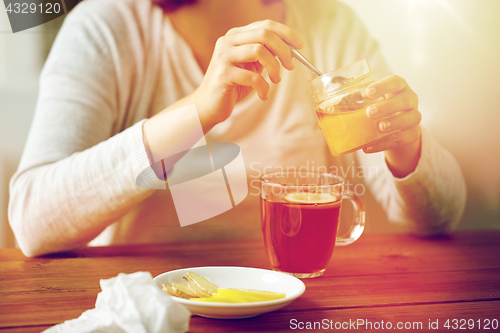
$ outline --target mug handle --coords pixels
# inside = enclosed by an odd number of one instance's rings
[[[345,235],[337,237],[336,242],[336,246],[343,246],[348,245],[352,243],[358,239],[364,231],[365,223],[365,216],[364,205],[362,201],[358,196],[351,192],[343,193],[342,197],[343,201],[347,199],[352,203],[354,210],[354,223],[350,229]]]

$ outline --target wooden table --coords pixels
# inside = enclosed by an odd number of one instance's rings
[[[358,331],[377,332],[403,325],[411,328],[406,332],[429,331],[429,323],[438,324],[439,331],[449,332],[462,327],[471,332],[500,332],[500,231],[456,233],[448,237],[428,239],[396,234],[364,235],[352,246],[336,248],[330,265],[323,277],[303,280],[307,288],[303,296],[281,310],[250,319],[234,320],[216,320],[192,316],[190,323],[191,332],[271,332],[296,330],[310,322],[318,322],[335,331],[349,331],[356,327]],[[113,277],[122,272],[150,271],[155,276],[169,270],[194,266],[229,265],[269,268],[262,242],[261,239],[198,242],[182,244],[132,246],[116,246],[104,248],[93,248],[40,258],[25,258],[18,249],[0,249],[0,332],[39,332],[55,324],[77,317],[84,311],[94,307],[97,295],[100,291],[99,280]]]

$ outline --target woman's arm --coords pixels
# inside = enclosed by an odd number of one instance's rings
[[[135,66],[136,52],[140,52],[141,41],[137,39],[137,22],[131,21],[124,23],[128,8],[123,5],[115,5],[108,1],[98,1],[79,4],[68,16],[53,46],[40,78],[40,90],[34,119],[19,167],[10,184],[9,221],[22,251],[29,257],[83,246],[137,203],[152,193],[135,185],[135,174],[149,165],[142,141],[142,122],[125,129],[125,118],[133,112],[128,104],[131,85],[133,81],[130,69]],[[159,18],[151,21],[161,24],[161,14]],[[122,38],[122,44],[118,43],[117,38]],[[130,52],[125,52],[124,48],[131,48]]]
[[[365,180],[374,197],[384,209],[390,222],[398,226],[403,230],[410,233],[420,235],[428,235],[445,234],[453,231],[461,219],[466,203],[466,184],[459,165],[453,156],[436,142],[423,127],[422,129],[421,144],[421,154],[417,165],[414,171],[402,178],[395,177],[387,167],[383,154],[365,154],[359,151],[358,156],[360,163],[373,166],[379,166],[378,172],[372,172]]]
[[[289,70],[293,69],[292,57],[289,44],[299,49],[303,47],[303,43],[297,35],[288,27],[280,23],[270,20],[265,20],[252,23],[246,26],[231,29],[223,36],[217,40],[214,51],[202,83],[193,93],[178,101],[157,115],[148,120],[144,126],[145,134],[148,139],[154,160],[158,161],[170,155],[166,152],[173,151],[169,146],[173,135],[163,129],[168,126],[169,118],[160,115],[173,110],[193,103],[196,107],[203,132],[206,133],[217,124],[226,120],[231,114],[236,103],[254,91],[258,93],[261,100],[265,101],[270,87],[269,83],[262,75],[263,69],[267,70],[271,83],[279,83],[281,79],[280,74],[280,63]]]
[[[149,166],[142,139],[142,121],[110,137],[114,129],[120,125],[120,117],[124,114],[132,115],[135,110],[129,110],[130,91],[141,88],[134,73],[130,76],[122,69],[131,65],[121,61],[120,55],[127,55],[127,50],[119,49],[124,45],[133,49],[143,45],[126,39],[132,35],[129,25],[122,27],[121,31],[112,31],[89,10],[86,14],[69,16],[58,37],[42,74],[40,96],[33,125],[19,169],[11,180],[11,197],[9,205],[9,219],[21,248],[26,255],[31,256],[66,250],[84,245],[153,191],[137,187],[135,182],[137,175]],[[236,102],[255,89],[264,101],[270,84],[261,76],[262,68],[267,69],[273,82],[279,82],[279,64],[275,57],[291,70],[291,54],[287,43],[300,49],[301,41],[288,27],[272,21],[263,21],[230,31],[219,40],[203,82],[196,91],[175,103],[161,113],[191,104],[196,104],[201,123],[205,132],[229,116]],[[143,125],[153,153],[165,151],[165,145],[171,145],[177,133],[185,128],[182,118],[174,124],[167,121],[168,117],[154,117],[147,121],[156,126]],[[147,133],[148,128],[161,129],[156,133]],[[97,6],[97,2],[89,2],[89,6]]]

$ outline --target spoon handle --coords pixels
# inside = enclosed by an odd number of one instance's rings
[[[292,55],[295,58],[302,64],[318,76],[324,75],[316,68],[301,54],[294,48],[292,47],[290,47]]]

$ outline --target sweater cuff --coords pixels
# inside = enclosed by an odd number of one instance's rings
[[[166,184],[158,179],[150,164],[143,139],[143,124],[148,119],[144,119],[135,124],[130,128],[129,145],[130,149],[132,173],[136,184],[137,185],[142,188],[151,189],[166,189]]]
[[[427,182],[431,173],[433,169],[433,157],[432,157],[435,153],[436,148],[436,144],[430,136],[425,129],[421,128],[421,151],[419,160],[416,167],[414,171],[402,178],[395,177],[390,170],[385,159],[384,160],[393,180],[398,188],[406,187],[410,187],[414,188],[417,183],[420,187]]]
[[[440,146],[426,131],[422,129],[422,138],[421,157],[415,170],[404,178],[397,178],[390,174],[402,205],[404,213],[407,217],[407,227],[410,232],[421,235],[448,233],[454,228],[460,219],[465,205],[465,183],[458,165],[451,155]]]

